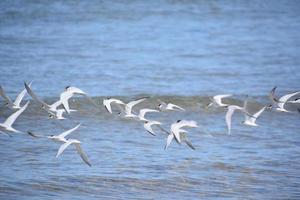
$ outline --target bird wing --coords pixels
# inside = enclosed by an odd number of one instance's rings
[[[32,90],[30,86],[25,82],[24,83],[24,84],[28,94],[36,101],[38,102],[47,108],[50,106],[44,102],[45,101],[40,100]]]
[[[85,153],[84,153],[82,148],[81,147],[80,143],[75,143],[75,146],[77,151],[84,162],[91,167],[92,166],[88,159],[88,158]]]
[[[252,116],[257,119],[264,111],[266,108],[266,106],[265,106],[262,108],[257,112]]]
[[[180,136],[181,134],[181,140],[185,142],[191,149],[195,150],[195,148],[192,144],[187,137],[185,133],[181,133]]]
[[[22,108],[15,112],[7,118],[3,124],[5,125],[3,126],[11,127],[12,125],[22,112],[24,112],[24,111],[27,107],[30,101],[28,101]]]
[[[28,134],[33,137],[37,138],[41,138],[45,137],[45,136],[34,133],[30,131],[27,131]]]
[[[0,94],[5,100],[6,101],[8,102],[6,103],[13,104],[12,100],[7,96],[3,88],[2,87],[1,85],[0,88]]]
[[[228,97],[233,96],[230,94],[224,94],[222,95],[215,95],[213,98],[217,104],[220,104],[218,105],[222,104],[222,99]]]
[[[60,99],[61,103],[64,107],[64,108],[69,115],[70,111],[68,100],[73,96],[73,93],[66,91],[62,92],[60,95]]]
[[[60,134],[59,137],[65,137],[80,127],[81,123],[78,124],[78,125],[73,128],[66,131]]]
[[[58,109],[56,108],[62,104],[60,100],[58,100],[49,106],[51,108],[49,109],[56,110]]]
[[[174,137],[174,135],[173,134],[169,134],[167,138],[167,141],[164,149],[166,150],[171,143]]]
[[[197,122],[192,120],[180,120],[180,122],[176,122],[177,126],[179,129],[183,127],[189,127],[193,128],[198,127]]]
[[[144,101],[146,98],[144,97],[145,98],[141,98],[130,102],[126,104],[125,108],[126,114],[130,114],[132,110],[132,107]]]
[[[275,96],[275,91],[277,87],[275,87],[277,86],[273,87],[271,91],[269,93],[269,99],[274,103],[278,103],[278,100]]]
[[[26,88],[24,88],[18,95],[15,100],[14,103],[16,106],[20,106],[22,100],[26,94],[27,92]],[[32,82],[31,82],[27,85],[30,87]]]
[[[144,127],[146,130],[147,131],[151,134],[155,136],[155,134],[151,126],[152,124],[149,122],[145,122],[144,125]]]
[[[177,105],[170,103],[167,104],[167,109],[172,109],[177,108],[175,109],[183,110],[184,112],[185,109]]]
[[[111,99],[107,100],[109,99],[104,99],[103,102],[103,104],[107,111],[112,114],[111,106],[112,100]]]
[[[67,147],[73,143],[75,142],[72,140],[68,140],[68,141],[62,144],[59,149],[57,153],[56,158],[60,156],[64,151]]]
[[[146,109],[141,109],[139,112],[139,116],[142,118],[144,118],[145,114],[149,112],[160,112],[158,110],[150,109],[144,108]]]
[[[226,113],[225,117],[228,130],[228,134],[232,133],[231,132],[231,124],[232,116],[234,112],[236,109],[235,107],[231,106],[230,107],[229,105],[228,110]]]
[[[282,108],[283,109],[285,104],[289,98],[290,99],[293,95],[294,96],[300,93],[300,91],[298,91],[296,92],[282,96],[279,100],[278,107]]]

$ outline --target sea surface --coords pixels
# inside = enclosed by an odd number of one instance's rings
[[[199,0],[107,1],[65,1],[1,0],[0,5],[0,84],[12,99],[24,88],[24,81],[33,81],[32,88],[39,97],[48,103],[56,101],[66,86],[76,86],[88,93],[99,106],[93,106],[85,98],[78,96],[70,101],[70,108],[78,110],[60,121],[48,118],[47,113],[40,109],[40,105],[26,96],[31,102],[28,108],[17,120],[13,127],[24,132],[29,130],[44,135],[58,134],[81,123],[81,127],[69,137],[82,141],[82,147],[92,163],[92,167],[87,166],[79,157],[74,147],[70,147],[58,158],[54,157],[60,145],[43,138],[33,138],[26,134],[13,134],[13,138],[0,134],[0,199],[10,200],[67,199],[77,200],[110,199],[300,199],[300,114],[296,112],[297,105],[288,107],[293,113],[284,113],[268,110],[257,120],[259,127],[248,127],[241,124],[245,117],[240,112],[233,116],[232,134],[228,135],[224,117],[225,109],[205,109],[210,97],[217,94],[233,94],[224,102],[241,105],[248,94],[252,114],[268,103],[268,93],[274,86],[278,86],[276,93],[277,97],[300,89],[300,14],[300,1],[203,1]],[[142,108],[157,108],[160,100],[177,104],[187,111],[152,113],[146,116],[150,119],[161,121],[165,129],[169,130],[170,124],[180,119],[198,121],[199,128],[189,129],[188,137],[195,147],[195,152],[184,144],[180,145],[173,141],[168,149],[164,150],[167,136],[156,127],[154,137],[145,131],[141,122],[123,119],[118,116],[118,107],[113,106],[113,114],[109,114],[102,105],[103,98],[115,97],[127,102],[143,96],[150,97],[146,101],[135,107],[135,112]],[[4,121],[13,111],[5,107],[0,99],[0,122]]]

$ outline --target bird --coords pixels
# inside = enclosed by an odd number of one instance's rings
[[[103,104],[107,111],[112,114],[111,104],[113,103],[121,105],[125,105],[126,104],[122,101],[118,99],[112,98],[109,97],[109,98],[103,100]]]
[[[246,113],[244,113],[245,117],[245,120],[241,123],[248,126],[259,126],[255,123],[257,119],[263,112],[264,112],[267,107],[267,106],[262,107],[262,108],[251,116],[250,116],[247,114],[245,114],[250,112],[247,110],[248,106],[248,102],[246,100],[245,105],[245,109]]]
[[[70,109],[68,100],[76,94],[81,95],[82,95],[86,98],[94,105],[97,107],[99,106],[85,93],[85,92],[80,89],[76,87],[71,86],[67,86],[64,91],[60,94],[60,100],[65,109],[68,114],[71,112],[71,109]]]
[[[145,121],[144,124],[144,128],[151,134],[155,136],[156,135],[153,130],[152,127],[154,125],[162,125],[162,123],[158,121]]]
[[[207,109],[208,108],[212,106],[219,107],[226,107],[230,105],[228,104],[226,104],[222,103],[222,99],[225,98],[233,96],[230,94],[223,94],[221,95],[216,95],[212,97],[214,98],[212,98],[210,103],[207,105]]]
[[[6,106],[7,106],[12,109],[14,110],[16,109],[20,109],[21,107],[21,103],[23,99],[26,94],[26,92],[27,92],[25,88],[18,94],[15,100],[16,101],[12,101],[6,94],[3,88],[2,87],[1,85],[0,88],[0,95],[3,97],[6,102]],[[31,83],[31,81],[29,84],[30,87]]]
[[[24,133],[20,131],[13,128],[12,126],[13,124],[16,120],[25,110],[28,106],[30,102],[31,101],[26,101],[28,102],[24,105],[18,110],[11,115],[2,123],[0,123],[0,128],[4,130],[5,132],[7,131],[17,133]],[[2,130],[1,132],[3,133]]]
[[[193,146],[190,141],[188,140],[186,135],[184,134],[188,132],[187,131],[181,128],[187,127],[194,128],[198,127],[197,123],[196,121],[182,120],[177,120],[175,123],[171,124],[170,131],[170,132],[167,131],[161,128],[164,132],[168,134],[167,141],[165,147],[165,151],[171,143],[174,138],[178,144],[181,144],[182,141],[188,144],[189,148],[190,146],[192,149],[196,149],[194,147],[192,148],[191,146]]]
[[[145,118],[145,114],[151,112],[160,112],[158,110],[145,108],[144,109],[140,109],[139,114],[137,116],[140,121],[150,121]]]
[[[187,131],[185,130],[180,129],[179,128],[178,133],[180,137],[180,140],[184,142],[193,150],[195,150],[195,148],[189,140],[186,135]],[[167,149],[171,143],[174,137],[174,134],[169,134],[167,138],[167,141],[164,149],[167,150]]]
[[[59,101],[58,101],[51,105],[49,105],[39,98],[38,97],[32,90],[30,85],[25,82],[24,83],[25,89],[26,89],[28,93],[33,99],[34,100],[42,105],[42,109],[53,115],[54,115],[54,112],[56,112],[56,108],[62,103]]]
[[[177,105],[170,103],[166,103],[160,100],[157,101],[160,101],[160,104],[158,104],[158,107],[160,111],[173,111],[180,110],[185,111],[185,109]]]
[[[179,133],[181,130],[181,128],[186,127],[194,128],[198,127],[197,123],[196,121],[182,120],[178,120],[178,121],[172,124],[171,125],[171,132],[175,137],[175,139],[179,142],[177,143],[181,143],[181,141]]]
[[[137,114],[131,109],[138,104],[139,104],[147,99],[149,97],[143,97],[129,102],[126,104],[125,103],[125,107],[123,111],[123,112],[119,113],[119,115],[121,115],[123,114],[124,119],[125,118],[129,118],[131,119],[138,118]]]
[[[75,126],[75,127],[63,132],[64,133],[62,133],[58,135],[52,135],[46,137],[54,141],[61,142],[65,142],[67,141],[65,137],[67,136],[76,130],[81,126],[81,123],[79,123],[79,124]]]
[[[79,128],[81,124],[79,122],[79,124],[75,126],[75,127],[64,132],[58,135],[53,135],[45,136],[36,134],[30,131],[27,132],[30,136],[38,138],[47,138],[57,143],[63,143],[60,147],[57,153],[56,157],[58,157],[70,144],[74,144],[77,150],[77,151],[84,162],[90,166],[91,166],[90,162],[88,161],[87,157],[82,150],[81,145],[80,147],[81,142],[79,140],[73,139],[66,139],[67,136]]]
[[[236,105],[230,105],[227,107],[227,111],[225,117],[226,122],[228,130],[228,133],[230,136],[231,132],[231,126],[232,116],[236,110],[238,110],[244,112],[246,112],[243,110],[245,110],[244,108]]]
[[[87,165],[91,167],[92,166],[88,159],[88,158],[81,147],[81,142],[79,140],[73,139],[67,139],[60,147],[57,153],[56,158],[58,158],[64,151],[69,145],[74,144],[76,148],[77,151],[82,159]]]
[[[275,96],[275,91],[277,87],[275,87],[277,86],[273,87],[269,94],[269,98],[272,102],[272,106],[273,105],[275,104],[276,106],[275,110],[282,112],[292,112],[288,110],[287,110],[284,108],[286,103],[289,103],[288,100],[289,99],[294,96],[300,94],[300,91],[297,91],[293,93],[287,94],[283,96],[278,99]]]

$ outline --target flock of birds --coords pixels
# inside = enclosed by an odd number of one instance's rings
[[[178,144],[185,143],[192,149],[196,150],[187,137],[188,132],[185,128],[194,128],[198,127],[197,121],[187,120],[179,120],[171,124],[169,131],[164,129],[161,122],[147,119],[146,114],[151,112],[184,111],[185,109],[177,105],[170,103],[166,103],[160,100],[157,109],[141,108],[138,113],[133,110],[134,106],[140,104],[148,98],[144,97],[126,103],[116,98],[107,98],[103,100],[103,105],[106,109],[108,113],[113,114],[112,106],[118,106],[115,108],[121,110],[118,114],[120,117],[132,120],[136,120],[142,122],[146,131],[152,135],[156,135],[156,134],[152,127],[155,126],[159,128],[163,133],[167,134],[165,149],[167,149],[174,139]],[[94,106],[99,107],[87,94],[87,93],[76,87],[67,86],[60,95],[59,100],[49,105],[38,97],[31,88],[31,83],[24,82],[25,87],[13,101],[7,96],[3,88],[0,85],[0,94],[6,102],[5,105],[10,109],[15,111],[2,123],[0,123],[0,133],[11,136],[11,133],[26,133],[13,128],[12,126],[16,120],[26,109],[31,101],[27,101],[24,105],[21,105],[24,96],[28,93],[34,101],[41,105],[41,109],[47,112],[50,118],[61,120],[66,119],[63,114],[70,114],[76,110],[70,108],[69,101],[74,95],[81,95],[88,99]],[[246,96],[243,107],[236,105],[231,105],[223,103],[223,99],[233,96],[229,94],[217,95],[210,99],[210,103],[206,107],[216,107],[226,108],[227,110],[225,117],[229,135],[231,132],[231,119],[236,110],[244,113],[245,119],[242,123],[248,126],[257,126],[256,121],[266,109],[274,109],[281,112],[293,112],[286,109],[286,104],[300,104],[300,98],[292,98],[300,93],[300,91],[284,95],[278,99],[275,95],[276,86],[269,92],[269,99],[271,100],[271,104],[264,106],[255,113],[250,113],[248,107],[248,101]],[[67,138],[70,134],[79,128],[81,124],[78,124],[77,126],[57,135],[51,135],[47,136],[34,133],[28,130],[26,134],[36,138],[47,138],[53,141],[61,144],[56,155],[56,158],[60,156],[68,146],[73,145],[75,146],[78,153],[82,159],[87,165],[91,166],[91,163],[81,147],[81,143],[78,139]]]

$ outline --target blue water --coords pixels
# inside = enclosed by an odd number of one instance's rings
[[[181,1],[177,0],[133,1],[16,1],[2,0],[0,6],[0,83],[12,98],[23,88],[23,81],[33,81],[32,89],[47,102],[54,102],[65,86],[72,85],[84,89],[99,105],[105,96],[117,96],[126,101],[145,95],[153,97],[140,107],[155,107],[158,98],[176,103],[186,108],[186,112],[153,114],[150,118],[162,121],[165,128],[178,119],[196,120],[203,127],[191,131],[189,136],[197,151],[191,151],[187,146],[174,143],[164,152],[165,135],[159,134],[155,137],[146,133],[140,123],[123,120],[114,115],[108,115],[103,108],[99,111],[82,99],[77,99],[70,105],[79,110],[62,122],[50,120],[34,101],[16,123],[15,127],[23,131],[31,130],[45,134],[57,134],[82,122],[82,127],[71,136],[80,140],[93,165],[90,169],[85,165],[71,147],[59,159],[54,158],[59,145],[42,139],[36,139],[23,135],[16,135],[12,138],[0,137],[0,150],[0,199],[197,199],[300,199],[300,154],[299,115],[266,111],[258,121],[259,128],[241,126],[242,115],[234,115],[232,135],[227,136],[223,110],[209,111],[203,109],[209,96],[221,93],[234,93],[233,101],[240,104],[246,94],[250,95],[253,108],[257,109],[268,102],[267,93],[276,84],[279,96],[299,89],[300,66],[300,28],[299,1]],[[1,106],[0,119],[4,120],[11,112]],[[203,133],[204,128],[209,134]]]

